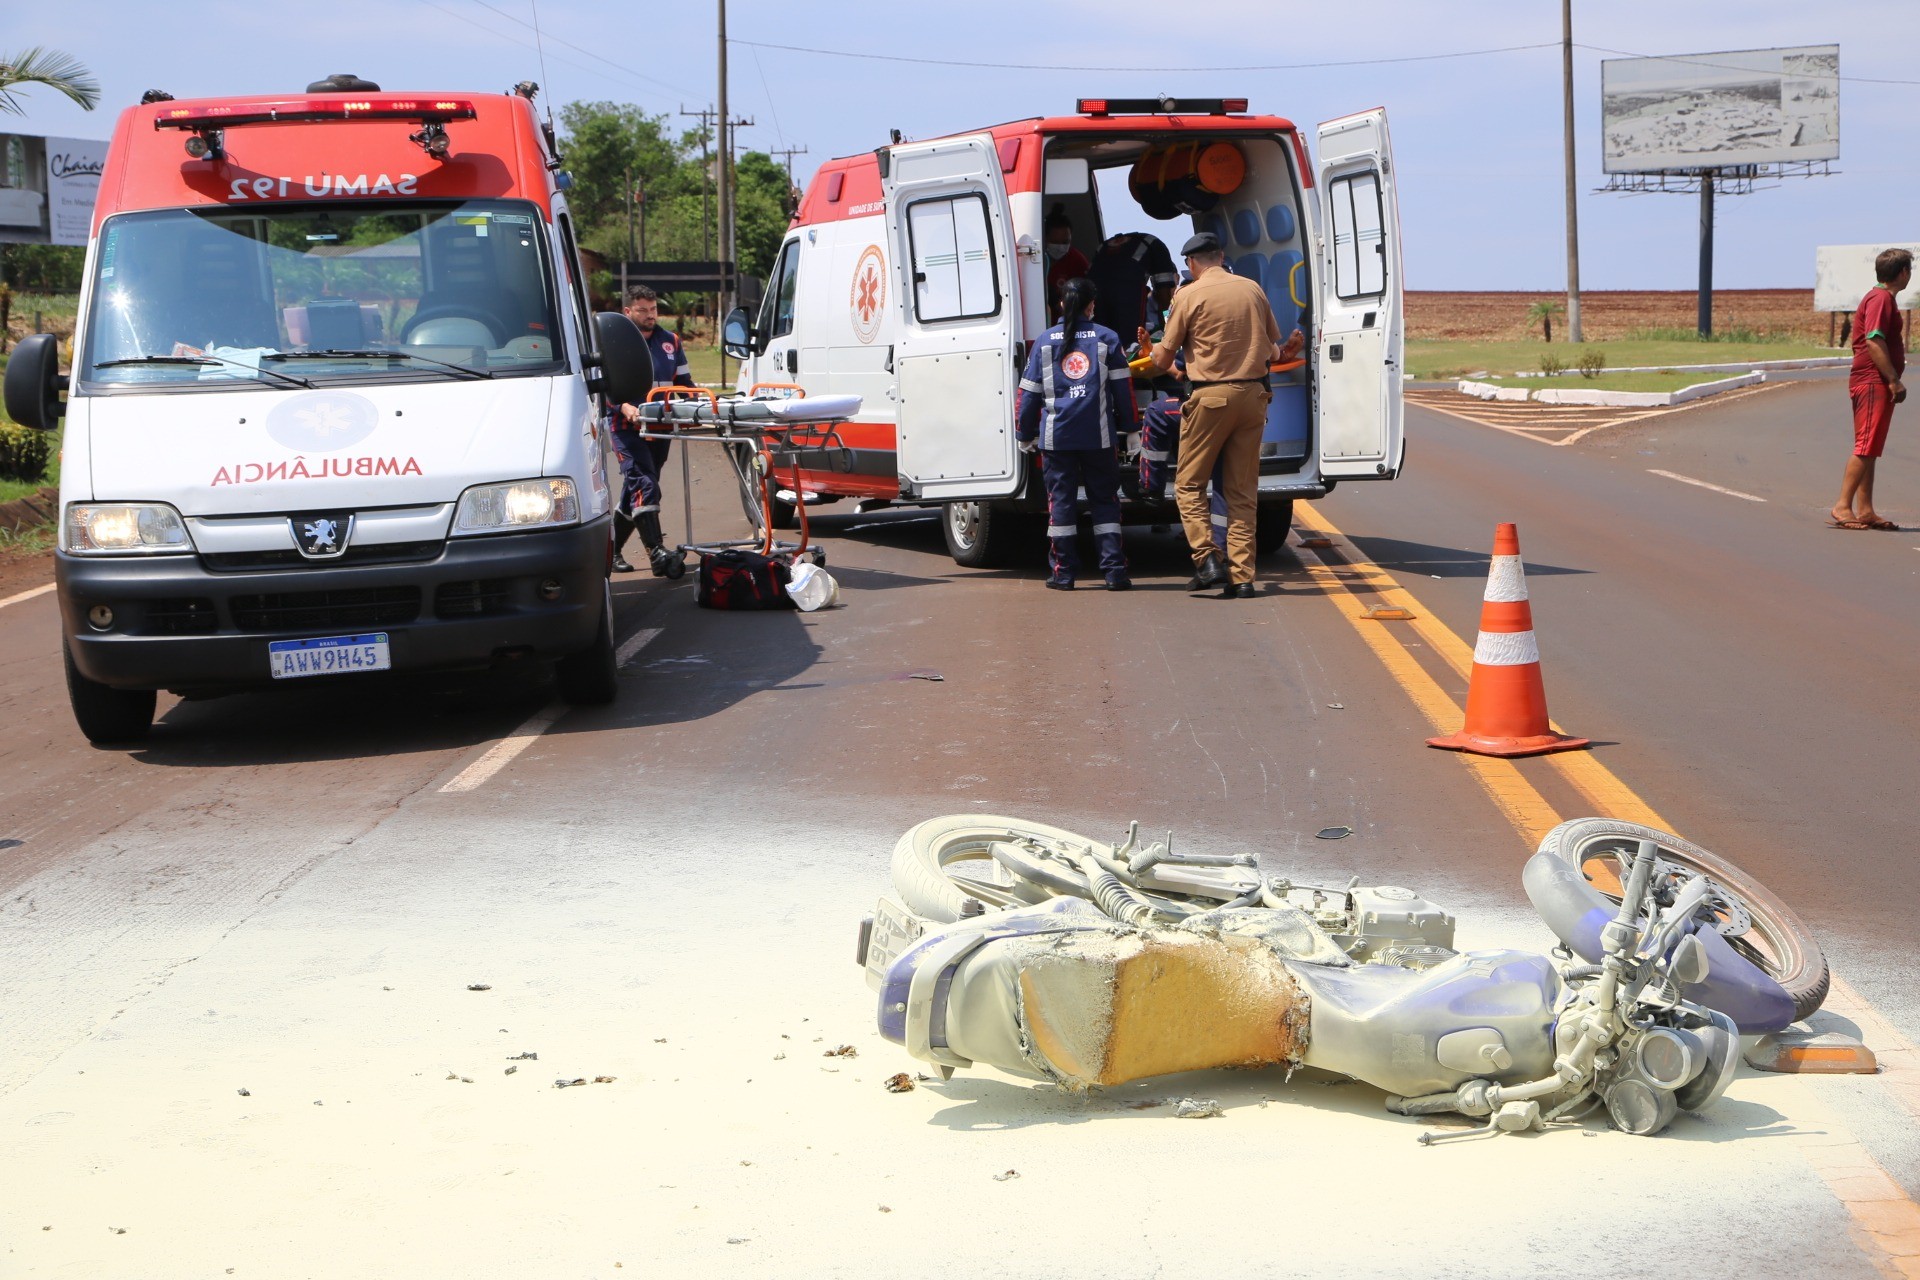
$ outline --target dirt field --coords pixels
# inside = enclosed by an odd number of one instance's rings
[[[1564,293],[1410,291],[1407,295],[1407,338],[1418,341],[1520,340],[1541,338],[1540,322],[1527,320],[1528,307],[1542,300],[1565,301]],[[1583,335],[1589,341],[1621,340],[1647,329],[1694,330],[1698,295],[1691,291],[1592,291],[1581,294]],[[1827,341],[1828,315],[1814,311],[1812,289],[1717,290],[1714,301],[1714,328],[1717,335],[1742,330],[1805,341]],[[1553,317],[1554,339],[1564,337],[1564,315]]]

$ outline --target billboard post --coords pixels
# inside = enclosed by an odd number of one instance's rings
[[[1610,192],[1700,192],[1698,332],[1703,339],[1711,336],[1714,193],[1747,194],[1763,178],[1825,175],[1839,155],[1839,45],[1823,45],[1676,56],[1611,59],[1602,62],[1602,161]]]

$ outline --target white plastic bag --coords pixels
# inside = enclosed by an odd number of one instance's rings
[[[810,562],[803,561],[793,566],[787,586],[788,595],[801,611],[814,611],[838,604],[839,590],[837,582],[825,570]]]

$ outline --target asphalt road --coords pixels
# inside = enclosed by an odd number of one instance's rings
[[[1408,473],[1394,484],[1346,486],[1316,509],[1341,531],[1326,560],[1292,548],[1269,559],[1256,601],[1190,599],[1176,536],[1130,531],[1137,592],[1045,592],[1040,564],[982,573],[953,567],[927,513],[830,514],[820,520],[846,607],[819,614],[722,615],[694,609],[690,583],[617,578],[619,632],[631,648],[617,706],[558,714],[536,673],[447,688],[329,688],[163,706],[153,740],[134,752],[89,749],[67,719],[50,597],[0,608],[0,1169],[0,1272],[32,1276],[765,1274],[1319,1274],[1338,1261],[1392,1276],[1562,1274],[1592,1269],[1591,1236],[1545,1229],[1579,1203],[1617,1224],[1657,1221],[1708,1274],[1882,1274],[1920,1183],[1909,1075],[1843,1079],[1743,1076],[1715,1113],[1650,1142],[1596,1130],[1424,1151],[1365,1087],[1252,1072],[1183,1077],[1078,1100],[980,1071],[892,1096],[879,1081],[913,1064],[872,1032],[872,1000],[851,960],[853,926],[881,892],[897,832],[940,811],[998,811],[1109,834],[1134,817],[1203,848],[1256,848],[1274,873],[1411,884],[1458,912],[1466,945],[1547,945],[1517,888],[1528,845],[1460,758],[1421,745],[1433,729],[1360,630],[1383,627],[1458,698],[1463,689],[1396,623],[1352,622],[1341,606],[1348,565],[1378,564],[1470,645],[1495,522],[1519,523],[1554,715],[1688,836],[1752,869],[1808,918],[1844,976],[1908,1046],[1920,1033],[1911,987],[1913,693],[1920,534],[1838,533],[1819,524],[1845,452],[1844,399],[1819,380],[1554,446],[1412,409]],[[1882,511],[1920,523],[1920,476],[1899,433],[1882,479]],[[719,479],[701,479],[694,504],[702,533],[731,531]],[[1167,1102],[1184,1094],[1220,1098],[1224,1119],[1176,1123]],[[1569,817],[1579,801],[1543,761],[1521,769]],[[1665,1274],[1643,1238],[1610,1272]],[[1652,473],[1658,469],[1752,495],[1754,502]],[[1868,1168],[1887,1179],[1862,1208]]]

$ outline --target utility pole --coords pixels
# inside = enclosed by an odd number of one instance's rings
[[[1707,169],[1701,172],[1700,228],[1699,235],[1699,278],[1697,308],[1697,329],[1700,339],[1710,338],[1712,333],[1713,290],[1712,280],[1713,272],[1714,192],[1718,170]]]
[[[797,154],[802,155],[807,154],[808,149],[804,146],[773,149],[769,151],[771,155],[780,157],[784,160],[789,190],[789,201],[793,201],[796,188],[793,179],[793,170],[792,157]],[[789,208],[789,215],[793,214],[793,209]]]
[[[1565,182],[1565,210],[1567,253],[1567,330],[1570,342],[1578,344],[1583,341],[1580,300],[1577,212],[1577,191],[1573,86],[1573,51],[1571,21],[1571,0],[1562,0],[1563,20],[1563,127]]]
[[[716,0],[718,48],[717,115],[720,131],[717,182],[718,259],[729,265],[733,260],[732,239],[733,223],[731,162],[732,154],[728,91],[727,0]],[[730,304],[733,294],[730,275],[724,279],[722,294],[715,318],[719,322]],[[724,376],[725,357],[723,353],[722,370]]]
[[[702,258],[712,260],[711,229],[711,192],[708,185],[713,179],[710,137],[716,112],[711,108],[704,108],[698,111],[690,111],[682,107],[679,114],[686,117],[698,118],[701,124],[702,170]]]

